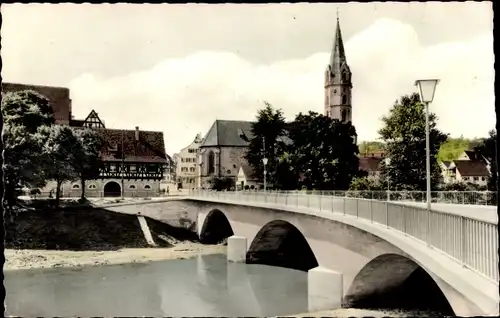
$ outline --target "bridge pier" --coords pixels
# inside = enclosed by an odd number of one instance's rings
[[[233,235],[227,239],[227,259],[229,262],[246,263],[247,244],[247,240],[245,237]]]
[[[308,271],[308,310],[311,312],[334,309],[340,308],[342,306],[343,292],[343,274],[324,267],[318,266]]]

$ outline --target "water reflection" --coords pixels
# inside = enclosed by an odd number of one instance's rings
[[[28,270],[12,272],[5,272],[5,284],[7,291],[6,303],[9,315],[30,316],[266,316],[292,314],[307,311],[307,273],[289,269],[259,265],[251,265],[227,263],[224,255],[206,255],[191,259],[166,261],[144,264],[133,264],[77,269]]]

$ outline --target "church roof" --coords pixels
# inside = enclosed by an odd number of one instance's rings
[[[346,58],[343,41],[340,26],[339,20],[337,17],[337,22],[334,42],[330,58],[330,64],[329,62],[330,69],[331,74],[339,74],[343,65],[343,64],[347,64]]]
[[[244,121],[220,120],[216,120],[213,124],[203,140],[200,148],[205,147],[247,147],[252,137],[252,122]]]

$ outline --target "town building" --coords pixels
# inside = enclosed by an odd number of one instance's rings
[[[252,130],[252,122],[244,121],[216,120],[213,124],[200,145],[199,160],[200,169],[199,170],[199,176],[200,182],[199,187],[204,188],[210,188],[210,180],[215,177],[222,178],[229,178],[233,180],[233,184],[237,185],[238,175],[242,166],[247,166],[248,164],[245,158],[249,143],[252,137],[251,128]],[[250,173],[249,172],[248,178],[252,178]]]
[[[155,196],[160,195],[160,183],[164,178],[163,174],[172,164],[171,159],[165,151],[163,132],[139,130],[139,126],[132,130],[108,129],[93,109],[84,120],[75,119],[72,115],[70,93],[68,88],[8,83],[2,83],[3,92],[13,92],[25,90],[33,90],[48,98],[53,111],[56,124],[68,125],[77,129],[94,129],[101,137],[103,141],[103,146],[100,153],[101,159],[98,178],[86,182],[85,194],[89,197],[98,196],[128,196],[132,197]],[[81,186],[79,181],[63,183],[61,191],[63,196],[81,196]],[[42,192],[55,193],[56,182],[49,181]]]
[[[191,189],[198,188],[199,178],[199,174],[198,153],[200,146],[202,142],[201,134],[197,134],[193,141],[187,146],[181,149],[179,153],[174,154],[175,165],[176,169],[176,177],[177,187],[183,189]]]
[[[381,171],[381,166],[383,159],[383,157],[377,156],[374,154],[367,155],[369,154],[365,155],[359,156],[359,170],[367,173],[369,178],[375,181],[379,180]]]

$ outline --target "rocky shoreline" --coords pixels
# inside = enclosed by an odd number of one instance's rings
[[[43,268],[59,268],[64,267],[69,268],[74,267],[112,265],[131,263],[144,263],[153,261],[157,261],[190,258],[198,255],[217,254],[225,253],[227,246],[219,245],[204,245],[199,243],[189,242],[181,242],[172,247],[162,248],[125,248],[112,251],[80,251],[23,249],[19,250],[13,249],[5,249],[5,258],[4,271]]]

